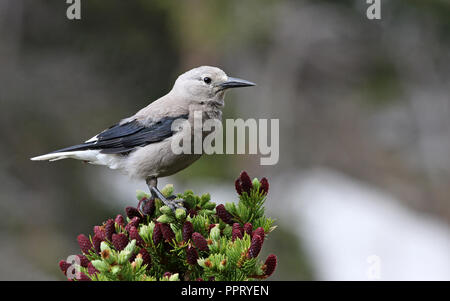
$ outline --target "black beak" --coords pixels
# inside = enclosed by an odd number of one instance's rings
[[[242,79],[232,77],[228,77],[227,81],[224,82],[218,85],[220,87],[220,91],[223,90],[231,88],[237,88],[242,87],[255,86],[256,84],[252,82]]]

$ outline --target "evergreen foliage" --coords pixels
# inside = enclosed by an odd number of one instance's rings
[[[257,257],[268,234],[275,229],[274,221],[264,215],[264,205],[269,187],[267,179],[254,179],[252,182],[246,172],[242,172],[234,184],[239,196],[239,203],[229,203],[218,205],[211,201],[209,194],[198,196],[189,190],[176,196],[183,201],[185,209],[179,208],[174,212],[160,201],[141,191],[136,194],[139,201],[137,208],[127,206],[125,219],[120,214],[114,220],[109,219],[103,225],[94,227],[94,235],[89,237],[79,234],[78,240],[82,254],[75,256],[71,262],[60,260],[60,268],[69,280],[130,281],[175,281],[179,280],[190,281],[200,280],[237,281],[264,279],[268,277],[274,272],[277,261],[276,256],[272,254],[263,262]],[[161,191],[167,197],[173,194],[173,185],[168,185]]]

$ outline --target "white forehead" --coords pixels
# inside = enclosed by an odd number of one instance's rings
[[[226,80],[227,76],[224,71],[223,72],[220,68],[208,66],[202,66],[195,68],[188,71],[181,75],[180,76],[179,78],[190,79],[198,79],[206,77],[209,77],[213,79],[221,79]]]

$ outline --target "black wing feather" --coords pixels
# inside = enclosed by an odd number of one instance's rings
[[[117,124],[112,126],[106,130],[97,135],[97,139],[100,140],[106,140],[130,135],[135,133],[141,130],[143,125],[139,124],[136,120],[133,120],[133,121],[122,124]]]
[[[173,134],[171,127],[174,120],[181,118],[185,119],[189,118],[187,114],[174,117],[166,117],[146,127],[136,120],[131,121],[123,124],[117,124],[97,135],[97,140],[69,147],[55,151],[52,153],[80,150],[101,150],[101,153],[110,154],[126,154],[138,147],[161,141],[172,136]]]

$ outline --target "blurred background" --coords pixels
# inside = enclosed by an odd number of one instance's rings
[[[216,202],[237,201],[232,183],[241,170],[247,170],[252,177],[268,177],[271,185],[267,207],[268,216],[276,218],[279,226],[262,249],[264,254],[278,254],[279,266],[272,280],[450,280],[450,2],[443,0],[382,1],[381,20],[367,20],[367,1],[286,1],[264,0],[234,1],[118,1],[82,0],[81,20],[68,21],[65,1],[25,0],[1,0],[0,5],[0,173],[0,280],[64,280],[57,261],[79,252],[75,237],[80,233],[91,233],[93,226],[123,211],[125,206],[135,205],[135,191],[147,187],[107,169],[69,160],[53,163],[31,162],[28,158],[85,140],[168,92],[179,74],[199,65],[215,65],[231,75],[256,82],[258,87],[228,92],[223,118],[280,118],[280,162],[274,166],[259,166],[260,155],[208,155],[175,176],[162,179],[160,184],[173,183],[178,193],[189,188],[198,194],[209,192]]]

